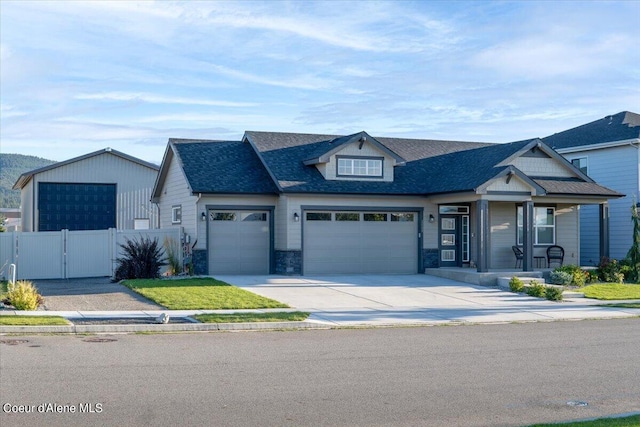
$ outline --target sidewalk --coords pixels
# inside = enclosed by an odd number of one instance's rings
[[[114,324],[77,324],[66,326],[0,326],[0,334],[17,333],[104,333],[149,332],[260,330],[359,327],[376,327],[461,324],[492,324],[518,322],[538,322],[639,317],[640,309],[630,309],[598,306],[602,301],[569,300],[559,303],[537,300],[510,307],[488,306],[475,308],[463,307],[436,308],[402,307],[368,309],[360,307],[328,309],[312,311],[310,316],[305,322],[218,323],[192,323],[187,319],[196,314],[213,313],[294,311],[309,311],[304,309],[243,310],[161,310],[139,311],[24,311],[2,310],[0,315],[51,316],[60,316],[71,320],[78,319],[119,319],[146,320],[148,324],[136,324],[119,321]],[[157,324],[155,319],[163,313],[172,318],[184,318],[184,323]],[[533,299],[523,295],[522,299]]]
[[[122,285],[102,283],[93,279],[58,285],[47,282],[45,298],[61,297],[53,306],[65,307],[69,300],[79,304],[75,310],[58,309],[27,312],[22,311],[0,310],[0,315],[51,315],[74,319],[82,319],[82,323],[66,326],[0,326],[0,334],[13,333],[41,333],[58,332],[75,333],[154,332],[232,330],[248,330],[312,328],[372,327],[460,324],[488,324],[518,322],[535,322],[640,317],[640,310],[601,306],[610,302],[570,297],[561,302],[554,302],[498,289],[463,283],[427,275],[358,275],[353,276],[299,277],[273,276],[222,276],[217,278],[263,296],[275,299],[289,305],[292,309],[250,310],[167,310],[137,299],[137,295],[129,295]],[[228,323],[222,324],[193,323],[192,315],[207,313],[263,312],[270,311],[303,311],[312,313],[305,322]],[[154,320],[163,313],[174,319],[180,318],[182,323],[159,324]],[[100,309],[104,301],[110,301],[121,310]],[[111,319],[110,324],[85,324],[91,320]]]

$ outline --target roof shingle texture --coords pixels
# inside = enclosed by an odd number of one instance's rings
[[[277,189],[255,152],[249,144],[238,141],[197,141],[172,139],[173,143],[186,176],[193,192],[210,193],[247,193],[254,194],[277,193]]]
[[[605,117],[601,119],[543,138],[543,140],[546,144],[555,149],[560,149],[618,141],[640,138],[640,114],[625,111],[614,115]]]
[[[493,144],[470,142],[427,140],[375,137],[378,141],[407,161],[405,166],[395,167],[394,172],[394,182],[358,180],[325,180],[321,173],[314,167],[304,165],[302,160],[318,156],[330,150],[332,141],[339,137],[332,135],[297,134],[247,131],[245,135],[255,146],[285,192],[311,192],[361,194],[428,194],[472,190],[500,172],[504,167],[493,167],[498,163],[525,146],[529,141],[523,141],[509,144]]]

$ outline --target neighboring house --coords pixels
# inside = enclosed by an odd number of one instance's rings
[[[106,148],[101,150],[24,173],[18,179],[13,188],[21,191],[22,231],[57,231],[62,229],[79,230],[157,228],[158,216],[156,206],[149,201],[159,167],[110,148]]]
[[[618,259],[624,259],[632,244],[633,228],[631,220],[631,208],[634,203],[640,202],[640,114],[624,111],[578,127],[554,134],[542,140],[565,157],[583,172],[599,183],[627,196],[613,200],[609,203],[608,212],[610,219],[609,242],[611,246],[603,248],[605,253],[608,249],[609,256]],[[600,237],[598,229],[599,217],[607,214],[607,210],[600,211],[597,206],[583,206],[580,211],[580,261],[582,265],[597,265],[600,260]]]
[[[481,273],[493,269],[513,269],[515,257],[511,246],[518,245],[524,249],[523,271],[534,270],[534,257],[540,257],[550,244],[564,247],[566,265],[579,263],[578,206],[582,204],[601,204],[623,195],[599,185],[538,139],[504,144],[494,144],[373,137],[364,132],[346,136],[260,132],[246,131],[241,141],[206,141],[170,139],[160,168],[152,199],[160,207],[160,227],[182,227],[192,245],[195,272],[199,274],[252,274],[423,273],[425,268],[476,266]]]
[[[0,219],[4,219],[4,227],[6,231],[21,231],[21,213],[19,208],[0,208]]]

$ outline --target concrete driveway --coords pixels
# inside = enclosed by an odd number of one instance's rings
[[[219,279],[260,295],[278,300],[300,310],[312,312],[311,320],[321,323],[345,325],[376,324],[408,324],[425,323],[432,324],[458,322],[467,323],[568,320],[592,318],[604,318],[627,317],[631,314],[640,315],[640,310],[596,306],[603,302],[584,299],[566,300],[562,302],[554,302],[500,290],[496,288],[483,287],[427,275],[349,275],[345,276],[293,277],[273,276],[215,276]]]

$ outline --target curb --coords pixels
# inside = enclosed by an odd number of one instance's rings
[[[125,333],[148,332],[152,333],[171,332],[198,332],[221,331],[250,331],[291,329],[289,330],[326,328],[326,326],[311,322],[303,321],[301,322],[261,322],[239,323],[187,323],[165,324],[148,324],[88,325],[12,326],[0,326],[0,335],[9,334],[45,334],[49,333],[74,334],[107,333]]]

